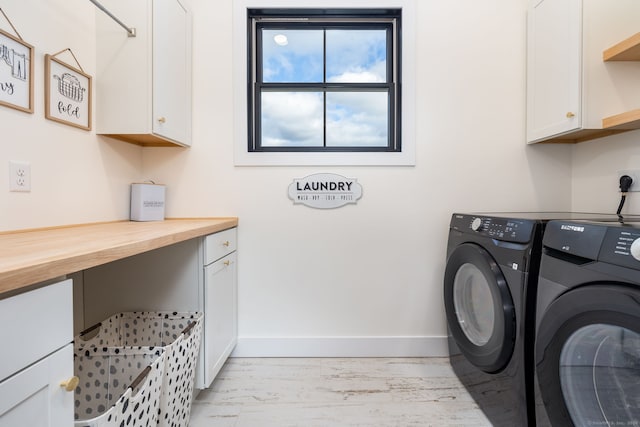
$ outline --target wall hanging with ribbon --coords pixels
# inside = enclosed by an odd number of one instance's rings
[[[15,34],[15,36],[7,32],[0,29],[0,104],[9,107],[29,113],[33,113],[33,54],[34,50],[32,46],[24,41],[4,11],[0,7],[0,12]]]
[[[67,48],[52,55],[45,54],[45,117],[51,120],[86,130],[91,130],[92,116],[91,100],[92,88],[92,77],[85,73],[71,49]],[[77,64],[77,68],[62,61],[56,57],[65,52],[69,52]]]

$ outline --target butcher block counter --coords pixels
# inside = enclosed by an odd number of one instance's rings
[[[235,216],[223,218],[195,218],[145,222],[119,221],[4,232],[0,232],[0,299],[28,289],[32,285],[86,269],[184,241],[236,227],[239,221]]]

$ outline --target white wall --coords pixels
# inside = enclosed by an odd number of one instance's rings
[[[355,354],[388,354],[395,350],[415,354],[443,354],[446,329],[441,300],[441,287],[449,218],[452,211],[529,210],[561,210],[570,208],[571,148],[567,146],[524,146],[525,1],[499,0],[417,1],[417,52],[403,52],[417,58],[417,165],[413,167],[233,167],[232,112],[233,100],[231,78],[243,78],[233,73],[231,43],[232,1],[190,0],[194,14],[194,143],[191,149],[144,149],[144,171],[149,177],[168,183],[168,212],[170,216],[215,215],[238,215],[240,219],[239,252],[240,344],[236,354]],[[293,204],[286,196],[291,179],[318,172],[331,172],[358,178],[364,189],[359,203],[327,212]],[[380,338],[361,341],[355,337]],[[387,339],[383,337],[405,337],[409,339]]]
[[[128,184],[141,178],[142,162],[142,148],[96,136],[93,131],[86,131],[44,119],[44,56],[70,47],[87,74],[95,75],[95,29],[94,20],[96,8],[89,1],[43,0],[4,1],[0,6],[26,42],[34,46],[34,114],[29,114],[0,105],[0,230],[18,229],[128,218]],[[8,175],[8,164],[10,160],[30,162],[31,166],[32,184],[30,193],[9,192]],[[11,26],[0,16],[0,28],[12,34]],[[70,64],[76,64],[68,52],[57,57]],[[1,59],[0,66],[6,66]]]
[[[576,144],[573,148],[573,166],[572,173],[573,191],[572,196],[574,209],[583,211],[590,210],[615,213],[620,201],[619,183],[617,171],[622,170],[640,170],[640,150],[639,145],[640,131],[633,131],[604,138]],[[622,213],[626,215],[640,215],[640,193],[629,192]]]
[[[289,354],[336,354],[343,348],[354,354],[441,354],[446,350],[441,288],[448,223],[452,211],[533,210],[565,210],[571,208],[572,147],[555,145],[524,146],[525,1],[417,0],[417,51],[403,54],[417,56],[416,167],[233,167],[233,102],[231,79],[239,78],[232,68],[232,0],[190,0],[194,14],[194,142],[191,149],[140,148],[43,119],[43,56],[70,46],[89,75],[95,72],[93,16],[98,12],[88,1],[26,0],[1,5],[26,40],[36,47],[35,88],[35,113],[31,115],[0,107],[0,177],[7,177],[8,160],[30,161],[32,165],[32,193],[9,193],[6,179],[0,179],[0,230],[128,218],[129,182],[150,178],[167,184],[167,216],[239,216],[239,301],[240,343],[237,354],[268,354],[280,350]],[[358,178],[365,192],[358,204],[324,212],[291,203],[286,191],[291,179],[318,172],[332,172]],[[580,166],[572,178],[581,182]],[[574,197],[575,206],[582,206],[581,197]]]

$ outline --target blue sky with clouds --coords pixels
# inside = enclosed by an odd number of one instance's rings
[[[324,106],[322,94],[318,92],[263,92],[262,97],[262,146],[322,146]],[[328,92],[327,97],[327,146],[386,146],[388,135],[388,94],[384,92]],[[312,83],[323,83],[323,30],[271,30],[263,29],[263,82],[268,83],[287,83],[291,82]],[[385,82],[387,62],[386,53],[386,30],[332,29],[327,31],[327,82]],[[278,45],[276,36],[286,36],[286,44],[281,40]]]

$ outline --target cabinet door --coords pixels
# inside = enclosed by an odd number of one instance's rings
[[[153,9],[153,132],[164,137],[174,140],[186,145],[191,145],[191,23],[189,13],[178,0],[153,0]]]
[[[208,388],[237,343],[237,297],[236,274],[236,253],[234,252],[205,268],[205,284],[204,333],[205,337],[204,342],[204,386]]]
[[[582,124],[581,98],[582,78],[582,0],[530,0],[528,10],[527,75],[527,142],[533,142],[581,128]]]
[[[66,391],[60,384],[73,376],[73,344],[68,345],[50,355],[0,383],[0,427],[14,427],[18,426],[41,427],[51,427],[72,426],[74,416],[74,393]],[[33,339],[33,337],[26,337],[26,339]]]

